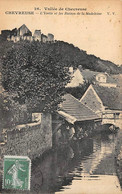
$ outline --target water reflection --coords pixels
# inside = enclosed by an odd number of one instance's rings
[[[116,176],[102,176],[102,175],[98,177],[100,178],[91,178],[85,177],[87,178],[83,178],[80,180],[76,180],[75,178],[72,182],[72,185],[64,186],[62,190],[59,192],[54,193],[56,194],[62,194],[60,193],[66,194],[64,193],[73,194],[121,194],[120,188],[118,182],[118,180]]]
[[[107,135],[100,134],[92,138],[88,138],[83,141],[73,142],[67,147],[58,149],[46,154],[41,159],[41,157],[35,161],[32,166],[32,175],[31,188],[32,192],[47,193],[61,192],[65,193],[71,193],[75,192],[76,193],[89,192],[90,187],[94,189],[93,193],[101,186],[107,186],[107,188],[103,188],[102,193],[109,192],[109,187],[116,192],[120,191],[120,188],[118,180],[116,176],[116,171],[114,162],[114,158],[115,146],[117,138],[115,134],[111,134]],[[82,188],[82,192],[81,191],[76,192],[78,186],[80,190]],[[87,191],[83,189],[88,189]],[[109,180],[109,184],[108,181],[106,181]]]

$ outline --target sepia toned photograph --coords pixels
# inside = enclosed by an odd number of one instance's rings
[[[94,194],[122,194],[122,43],[122,0],[90,0],[26,0],[0,0],[0,193],[21,194]]]

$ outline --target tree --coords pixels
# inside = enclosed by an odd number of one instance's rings
[[[70,93],[72,95],[76,98],[80,100],[83,95],[86,91],[90,85],[91,83],[92,85],[92,81],[86,81],[85,79],[84,83],[79,85],[80,86],[74,87],[65,88],[66,93]]]
[[[14,96],[16,96],[16,93],[9,95],[11,94],[5,93],[4,92],[0,94],[0,119],[1,117],[0,122],[0,133],[4,127],[6,128],[17,125],[18,124],[23,123],[21,124],[29,122],[30,116],[27,110],[27,108],[26,104],[22,105],[18,103],[20,102],[15,101],[17,102],[14,101]]]
[[[55,50],[55,44],[42,44],[38,42],[31,42],[33,43],[23,41],[19,43],[13,44],[12,48],[11,48],[3,58],[2,73],[2,83],[5,90],[8,94],[12,95],[15,102],[19,102],[19,104],[27,104],[30,110],[48,111],[52,111],[57,109],[57,105],[62,101],[62,96],[64,93],[65,85],[70,81],[70,75],[68,71],[68,66],[64,60],[63,61],[60,53]]]

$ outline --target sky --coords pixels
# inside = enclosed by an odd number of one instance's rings
[[[122,20],[122,1],[118,0],[105,0],[107,1],[101,0],[94,1],[92,0],[44,0],[25,0],[27,1],[19,0],[0,0],[0,31],[6,29],[12,29],[16,27],[19,28],[22,24],[26,24],[26,25],[33,33],[35,29],[41,29],[42,33],[46,34],[50,33],[54,34],[56,40],[62,40],[73,44],[81,49],[85,50],[89,54],[93,54],[102,59],[111,61],[118,65],[122,64],[122,34],[121,30],[122,26],[121,24]],[[29,15],[7,14],[13,11],[33,11],[35,15]],[[75,10],[71,11],[65,10],[67,8],[78,8],[83,9],[79,11]],[[44,11],[46,7],[53,10]],[[50,16],[49,12],[53,13]],[[64,14],[59,15],[59,12]],[[64,10],[59,10],[61,8]],[[39,9],[40,10],[34,10]],[[70,14],[73,13],[73,15]]]

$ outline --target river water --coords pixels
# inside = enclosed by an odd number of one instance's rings
[[[112,194],[116,193],[117,194],[122,192],[120,186],[119,181],[116,174],[115,159],[115,147],[117,142],[118,134],[103,134],[98,134],[93,137],[90,137],[78,142],[71,142],[70,145],[63,147],[59,149],[52,150],[52,151],[35,160],[32,165],[32,169],[31,188],[32,193],[54,193],[58,194],[58,193],[62,194],[64,193],[75,194],[79,193],[80,194]]]

